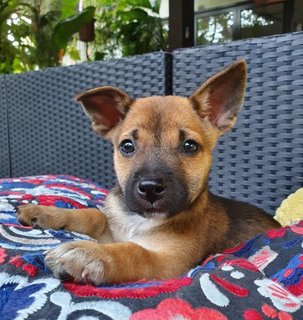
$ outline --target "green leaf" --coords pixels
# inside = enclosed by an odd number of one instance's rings
[[[62,1],[61,13],[61,17],[64,18],[71,16],[75,13],[77,8],[78,0],[70,0],[68,1]]]
[[[94,59],[95,61],[100,60],[104,60],[105,56],[105,53],[104,52],[96,51],[94,55]]]
[[[103,7],[110,6],[116,6],[123,1],[120,0],[98,0],[97,3],[98,8],[99,6]]]
[[[24,71],[24,69],[20,60],[16,58],[13,61],[12,67],[14,71],[14,73],[19,73],[23,71]]]
[[[160,10],[161,0],[155,0],[154,4],[153,9],[154,12],[159,14],[160,12]]]
[[[10,17],[10,15],[14,13],[15,11],[16,13],[16,10],[17,6],[15,5],[10,5],[12,6],[7,6],[3,8],[0,12],[0,24]]]
[[[120,3],[127,6],[138,7],[143,7],[145,8],[152,9],[152,8],[151,4],[149,0],[120,0]]]
[[[145,21],[148,16],[148,14],[143,10],[139,8],[137,8],[127,11],[118,11],[117,14],[118,15],[125,21],[129,23],[135,20],[140,21]]]
[[[68,53],[72,60],[73,59],[75,61],[79,61],[81,59],[79,51],[78,52],[77,48],[75,48],[71,47],[68,51]]]
[[[95,7],[91,6],[86,8],[81,12],[77,14],[67,18],[60,22],[56,25],[54,30],[53,39],[56,44],[59,48],[65,48],[68,42],[73,34],[80,31],[81,27],[92,20],[93,20],[95,12]]]

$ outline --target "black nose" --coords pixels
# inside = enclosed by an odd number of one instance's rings
[[[146,200],[151,203],[153,203],[158,200],[162,198],[163,198],[166,188],[162,179],[141,179],[139,183],[137,189],[137,191],[141,198],[142,198]]]

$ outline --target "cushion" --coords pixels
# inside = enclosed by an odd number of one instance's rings
[[[14,179],[0,179],[0,319],[133,319],[211,319],[215,320],[232,319],[254,320],[263,319],[302,319],[303,311],[303,221],[295,225],[270,231],[217,255],[209,257],[202,263],[177,279],[146,281],[113,285],[94,286],[61,281],[53,277],[44,264],[43,252],[67,241],[76,241],[90,238],[84,235],[73,232],[34,229],[30,227],[21,226],[16,219],[16,206],[29,203],[70,208],[101,207],[108,191],[89,181],[70,176],[37,176]]]

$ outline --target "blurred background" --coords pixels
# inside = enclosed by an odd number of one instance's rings
[[[156,51],[170,51],[178,48],[232,41],[239,39],[265,36],[303,30],[303,0],[255,0],[247,1],[225,0],[73,0],[66,1],[60,0],[0,0],[0,73],[17,73],[49,67],[74,64],[86,61],[107,60],[132,55]]]

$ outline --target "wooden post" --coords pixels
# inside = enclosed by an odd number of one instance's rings
[[[186,47],[190,47],[194,45],[194,0],[169,0],[169,25],[168,46],[170,51],[179,48]]]
[[[292,30],[292,24],[294,12],[294,0],[289,0],[283,4],[284,17],[283,20],[283,33],[288,33],[296,30]]]

